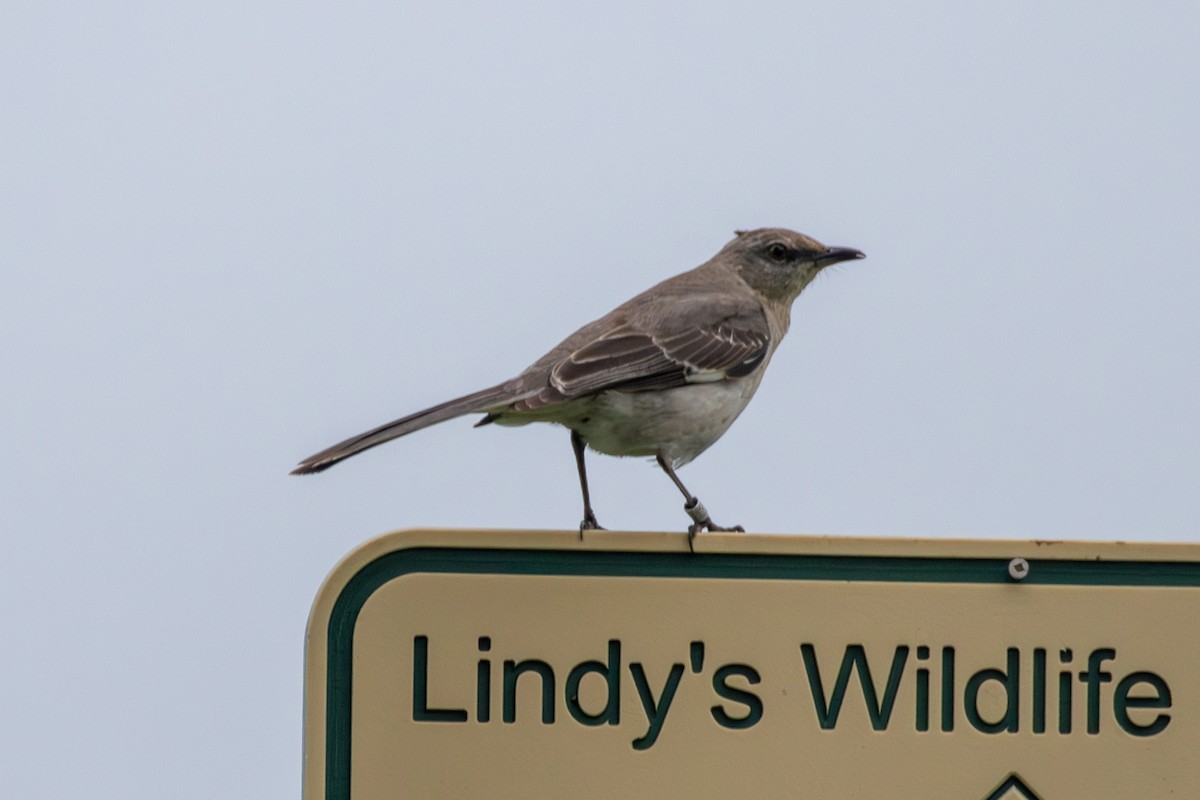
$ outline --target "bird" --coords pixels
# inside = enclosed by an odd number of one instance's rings
[[[578,531],[602,529],[591,504],[585,461],[586,449],[608,455],[652,458],[684,496],[684,510],[692,521],[687,530],[689,546],[700,531],[744,531],[741,525],[726,527],[716,524],[701,501],[685,487],[675,471],[696,458],[720,438],[752,399],[776,350],[789,328],[793,301],[827,266],[866,257],[855,248],[825,245],[806,235],[780,227],[736,231],[734,238],[704,264],[659,283],[573,333],[514,378],[403,417],[342,441],[302,460],[291,475],[317,473],[363,451],[430,426],[471,413],[484,414],[474,427],[491,424],[518,426],[533,422],[551,422],[568,428],[582,494],[583,515]]]

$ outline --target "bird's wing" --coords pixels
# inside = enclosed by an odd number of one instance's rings
[[[694,309],[675,309],[667,320],[659,319],[654,326],[641,325],[627,319],[600,331],[571,350],[550,368],[546,386],[537,394],[521,399],[511,406],[512,411],[527,411],[605,390],[636,391],[662,390],[694,383],[719,381],[748,375],[762,363],[770,351],[771,333],[765,314],[756,302],[751,308],[744,304],[694,303]]]

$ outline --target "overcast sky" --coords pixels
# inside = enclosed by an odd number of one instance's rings
[[[869,256],[827,271],[795,303],[792,328],[750,409],[721,441],[680,475],[719,520],[767,533],[1194,541],[1200,533],[1199,379],[1200,17],[1189,3],[895,3],[579,4],[133,2],[16,3],[0,24],[0,264],[4,544],[0,783],[11,798],[258,798],[299,796],[303,628],[317,586],[342,554],[370,536],[403,527],[573,528],[581,516],[568,434],[552,426],[474,430],[462,419],[378,449],[314,478],[287,477],[297,459],[365,428],[514,375],[573,329],[661,279],[704,262],[740,228],[788,226]],[[682,530],[688,521],[674,486],[645,461],[591,458],[592,499],[602,523],[620,529]]]

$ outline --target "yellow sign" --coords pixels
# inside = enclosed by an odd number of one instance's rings
[[[336,567],[316,598],[307,635],[304,792],[306,800],[374,800],[406,798],[864,798],[946,798],[950,800],[1064,800],[1085,797],[1151,799],[1200,795],[1200,635],[1200,546],[1105,543],[877,540],[703,533],[690,553],[685,535],[590,532],[583,542],[575,532],[403,531],[367,542]]]

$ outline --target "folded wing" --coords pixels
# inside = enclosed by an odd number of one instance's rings
[[[770,350],[770,332],[765,316],[756,309],[757,313],[729,316],[708,324],[683,325],[669,331],[648,332],[629,325],[619,325],[572,351],[551,369],[547,385],[540,391],[512,404],[510,411],[533,411],[541,407],[606,390],[634,392],[669,389],[695,383],[720,381],[749,375],[763,362]]]

